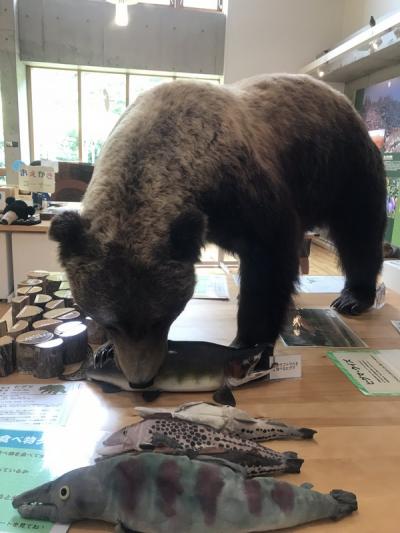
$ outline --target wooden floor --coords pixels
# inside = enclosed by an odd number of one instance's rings
[[[311,246],[310,261],[310,275],[340,275],[341,271],[338,264],[338,260],[337,255],[333,252],[314,243],[313,242]]]

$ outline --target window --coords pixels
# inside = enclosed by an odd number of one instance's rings
[[[213,84],[220,85],[220,80],[218,79],[197,78],[191,77],[181,76],[176,78],[178,80],[190,80],[200,82],[204,82]]]
[[[174,8],[179,8],[183,7],[204,9],[209,10],[217,11],[222,11],[223,7],[223,0],[139,0],[139,3],[163,5],[170,6]]]
[[[0,169],[4,168],[5,166],[5,159],[4,140],[4,135],[3,120],[2,103],[2,99],[0,94]]]
[[[209,10],[218,10],[220,2],[217,0],[183,0],[183,7],[196,8],[204,9]]]
[[[169,82],[173,81],[174,77],[160,76],[150,76],[146,75],[142,76],[138,75],[130,75],[129,84],[129,103],[132,104],[141,93],[158,85],[162,83]]]
[[[187,79],[219,84],[219,78],[198,78],[190,74],[178,76],[174,74],[169,75],[124,74],[113,72],[108,72],[31,67],[27,67],[30,72],[30,97],[31,111],[30,136],[33,147],[32,159],[45,159],[65,161],[80,161],[94,163],[99,155],[102,146],[118,119],[126,108],[127,100],[131,103],[143,92],[162,83],[172,82],[176,79]],[[1,160],[2,137],[0,133],[0,166]]]
[[[82,160],[93,164],[97,158],[104,142],[120,116],[126,108],[126,77],[124,74],[89,72],[81,72],[82,143]]]
[[[139,3],[154,4],[161,5],[165,5],[170,6],[171,4],[171,0],[139,0]]]
[[[32,107],[34,159],[47,159],[65,161],[79,161],[79,142],[78,131],[79,127],[78,116],[78,77],[76,71],[60,70],[41,68],[31,68]]]

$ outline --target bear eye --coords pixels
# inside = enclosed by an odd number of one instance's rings
[[[60,488],[59,492],[59,496],[61,500],[66,500],[69,498],[70,494],[70,490],[68,486],[64,486]]]

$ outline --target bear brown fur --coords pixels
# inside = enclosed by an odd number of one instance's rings
[[[155,375],[165,356],[169,327],[191,298],[195,283],[194,265],[204,244],[210,241],[239,256],[241,281],[236,344],[274,343],[283,325],[298,275],[298,252],[303,232],[316,226],[327,227],[336,246],[346,278],[345,289],[333,305],[341,312],[357,314],[373,305],[377,278],[382,262],[382,242],[386,216],[385,208],[386,186],[381,155],[371,140],[361,119],[345,97],[320,81],[301,75],[273,75],[257,77],[229,86],[183,81],[161,85],[143,94],[122,116],[104,145],[85,196],[81,215],[66,213],[53,220],[50,235],[60,243],[60,258],[68,274],[75,299],[86,312],[107,328],[114,343],[119,364],[130,381],[136,384],[146,383]]]

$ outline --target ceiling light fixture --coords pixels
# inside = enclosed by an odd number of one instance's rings
[[[115,24],[119,26],[127,26],[129,22],[128,6],[127,5],[125,1],[126,0],[120,0],[116,3],[115,20]]]
[[[109,0],[107,1],[115,5],[115,17],[114,21],[117,26],[126,27],[129,23],[129,19],[128,6],[137,4],[139,0]]]
[[[325,72],[321,69],[320,70],[319,68],[318,73],[319,78],[323,78],[325,76]]]
[[[380,38],[373,40],[371,43],[372,49],[375,51],[377,51],[382,44],[383,42],[381,38]]]

